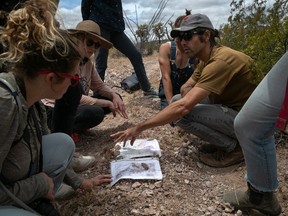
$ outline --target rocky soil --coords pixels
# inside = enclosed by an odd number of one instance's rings
[[[240,164],[226,168],[211,168],[198,161],[197,148],[203,141],[196,137],[188,134],[178,128],[174,128],[169,125],[165,125],[143,132],[139,138],[156,138],[161,146],[162,154],[160,161],[163,177],[162,181],[142,180],[122,180],[117,183],[112,188],[107,185],[100,186],[89,192],[77,191],[76,195],[70,200],[54,202],[56,206],[63,216],[75,216],[97,215],[110,216],[128,216],[133,215],[154,216],[196,216],[204,215],[208,216],[249,215],[262,215],[255,211],[247,213],[235,210],[222,200],[223,194],[228,191],[246,187],[244,179],[245,175],[245,166],[244,162]],[[84,155],[94,155],[98,161],[96,166],[79,174],[85,177],[109,173],[111,160],[115,159],[113,152],[113,141],[110,137],[110,134],[127,128],[150,117],[159,111],[160,103],[158,98],[154,99],[143,97],[141,90],[130,94],[116,87],[112,88],[121,94],[126,105],[126,109],[129,116],[128,120],[108,115],[100,125],[92,130],[96,133],[95,137],[81,136],[76,151]],[[277,132],[277,146],[278,166],[280,186],[278,190],[278,196],[283,209],[282,215],[288,215],[288,171],[287,166],[288,148],[287,137]],[[133,71],[132,67],[128,59],[122,58],[110,58],[106,78],[106,82],[111,86],[119,86],[120,81]],[[148,76],[153,86],[157,88],[160,75],[157,59],[157,52],[153,56],[143,57]]]

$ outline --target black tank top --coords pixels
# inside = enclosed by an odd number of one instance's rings
[[[170,60],[171,76],[170,74],[172,85],[173,91],[173,95],[179,94],[181,86],[190,78],[194,71],[194,68],[195,58],[190,58],[189,61],[188,65],[184,68],[178,68],[175,63],[176,57],[176,45],[175,41],[172,41],[171,43],[170,54]],[[160,80],[159,91],[159,97],[161,98],[165,97],[164,89],[162,79]]]

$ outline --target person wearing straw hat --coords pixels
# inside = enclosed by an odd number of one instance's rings
[[[61,124],[61,120],[67,118],[74,119],[69,121],[73,123],[73,132],[82,133],[92,135],[96,135],[87,130],[100,124],[103,120],[105,115],[112,112],[114,116],[118,113],[121,117],[128,118],[123,101],[118,94],[114,92],[111,88],[102,81],[98,73],[96,72],[95,65],[93,58],[94,53],[98,51],[99,47],[103,46],[109,49],[113,46],[111,43],[100,36],[100,28],[95,22],[88,20],[77,23],[79,24],[73,29],[69,29],[70,34],[77,38],[79,50],[82,58],[78,72],[77,72],[80,76],[80,82],[83,89],[82,95],[80,99],[80,105],[76,107],[75,115],[71,116],[67,116],[65,106],[65,102],[68,100],[73,100],[75,92],[70,92],[71,94],[64,99],[62,97],[63,106],[57,110],[58,124]],[[67,171],[65,184],[64,182],[56,194],[56,199],[60,200],[70,198],[78,188],[89,190],[95,185],[99,185],[104,183],[108,183],[112,180],[110,175],[100,175],[87,179],[83,179],[77,175],[74,171],[80,172],[85,170],[94,165],[96,161],[95,157],[91,156],[83,156],[75,153],[71,163],[71,167]],[[53,107],[54,101],[46,99],[42,101],[47,106]],[[49,112],[54,112],[52,121],[55,121],[55,110],[48,108]],[[90,96],[88,94],[90,89],[98,94]],[[48,119],[52,117],[52,115],[48,113]],[[62,128],[66,126],[66,123],[63,124]],[[74,102],[73,107],[75,108],[76,104]]]
[[[95,63],[92,58],[94,53],[99,51],[100,47],[104,47],[108,49],[112,47],[112,44],[101,36],[100,28],[96,23],[90,20],[84,20],[86,21],[79,22],[74,30],[69,30],[76,33],[76,37],[79,39],[80,47],[83,47],[80,51],[84,57],[79,69],[80,80],[83,90],[83,94],[80,101],[80,105],[77,110],[74,125],[74,131],[82,132],[99,124],[103,121],[105,115],[112,112],[114,117],[117,114],[124,118],[128,118],[125,110],[125,106],[120,96],[116,93],[106,84],[102,81],[96,70]],[[89,90],[92,90],[94,94],[89,97]]]
[[[78,39],[80,52],[83,58],[79,68],[78,74],[80,75],[80,81],[83,91],[80,101],[80,105],[78,106],[74,117],[73,132],[88,134],[87,130],[96,126],[102,122],[105,115],[112,112],[114,117],[118,113],[121,117],[128,118],[125,110],[125,106],[120,96],[116,93],[106,84],[102,81],[96,70],[95,63],[92,58],[93,58],[95,52],[98,52],[100,47],[111,48],[112,44],[101,36],[100,29],[96,23],[90,20],[86,20],[78,23],[75,29],[69,29],[68,31]],[[66,110],[63,109],[60,113],[59,111],[57,115],[61,119],[65,114]],[[53,102],[49,104],[49,100],[45,100],[46,106],[53,106]],[[95,93],[91,96],[89,96],[89,90],[91,90]]]

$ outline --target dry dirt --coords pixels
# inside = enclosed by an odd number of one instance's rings
[[[196,137],[188,134],[177,128],[172,128],[169,124],[144,131],[139,138],[156,138],[161,146],[162,154],[160,161],[163,177],[163,181],[141,180],[121,180],[111,188],[106,185],[100,186],[89,192],[77,191],[76,195],[70,200],[54,202],[62,215],[85,215],[126,216],[133,215],[158,216],[213,215],[262,215],[256,211],[247,213],[235,210],[222,200],[223,192],[246,186],[244,181],[245,167],[244,163],[226,168],[212,168],[200,163],[197,157],[197,148],[203,141]],[[128,120],[108,115],[100,125],[93,129],[96,133],[96,137],[80,137],[80,141],[77,145],[76,151],[84,155],[94,155],[98,161],[96,166],[79,174],[85,177],[93,176],[99,174],[109,173],[110,167],[110,161],[114,159],[113,150],[113,141],[109,136],[114,132],[125,129],[150,117],[159,111],[160,103],[158,98],[154,99],[143,97],[142,92],[138,91],[130,94],[116,87],[112,88],[123,96],[129,118]],[[288,175],[287,162],[288,150],[287,137],[278,135],[277,141],[278,171],[280,186],[277,194],[283,209],[282,215],[288,215]],[[132,66],[127,58],[110,58],[106,77],[106,81],[110,86],[119,85],[120,81],[133,71]],[[153,56],[143,57],[148,76],[153,86],[157,88],[160,74],[157,59],[157,52]]]

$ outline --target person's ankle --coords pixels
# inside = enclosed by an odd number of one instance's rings
[[[143,92],[144,96],[149,96],[158,97],[158,91],[156,91],[153,87],[149,87],[151,88],[147,91],[142,90],[144,91]]]
[[[250,183],[247,183],[249,190],[249,199],[251,203],[255,205],[259,205],[262,201],[264,193],[259,191],[253,187]]]

